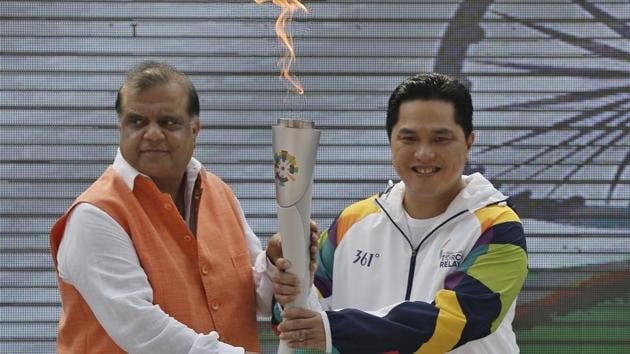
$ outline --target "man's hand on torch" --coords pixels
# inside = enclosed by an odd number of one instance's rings
[[[317,312],[301,308],[285,309],[282,314],[283,321],[278,328],[281,332],[280,339],[287,342],[289,348],[311,348],[325,351],[326,347],[326,336],[323,321],[320,314]]]
[[[282,252],[280,234],[276,233],[268,242],[266,252],[270,261],[276,266],[277,270],[272,277],[274,285],[274,295],[279,304],[283,306],[294,300],[299,293],[299,279],[293,274],[286,271],[290,268],[291,264],[287,259],[282,258]],[[313,283],[314,274],[317,268],[317,260],[319,233],[317,226],[312,220],[310,224],[311,230],[310,261],[310,282]]]

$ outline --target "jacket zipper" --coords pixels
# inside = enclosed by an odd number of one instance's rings
[[[414,250],[411,242],[409,238],[402,230],[392,218],[387,211],[379,201],[376,198],[375,201],[388,218],[392,223],[399,231],[407,241],[410,246],[412,250],[410,261],[410,265],[408,274],[408,278],[405,297],[405,301],[408,301],[410,298],[413,282],[415,271],[416,259],[420,249],[424,242],[431,236],[439,229],[447,223],[459,216],[467,212],[467,210],[461,211],[453,215],[444,221],[436,227],[422,240],[418,246]]]
[[[410,266],[408,274],[407,289],[406,287],[405,301],[409,301],[413,282],[413,278],[415,273],[416,258],[418,251],[418,249],[414,249],[416,250],[412,250],[412,252],[410,262]]]

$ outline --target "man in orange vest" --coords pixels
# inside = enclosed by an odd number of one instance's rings
[[[119,149],[113,163],[94,184],[81,195],[51,230],[51,247],[57,273],[63,308],[60,321],[57,342],[58,353],[231,353],[260,352],[255,314],[268,315],[271,308],[272,284],[270,280],[271,262],[281,255],[278,237],[270,243],[265,254],[259,240],[248,225],[238,201],[227,185],[216,176],[209,172],[192,156],[200,126],[198,96],[192,83],[187,76],[166,64],[145,61],[130,71],[117,96],[116,105],[120,135]]]

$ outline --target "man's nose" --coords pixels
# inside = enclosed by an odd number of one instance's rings
[[[434,158],[435,155],[433,149],[430,144],[426,143],[419,143],[416,148],[414,152],[414,157],[419,160],[428,160]]]
[[[151,141],[160,140],[164,138],[164,135],[161,128],[160,127],[157,123],[150,123],[149,125],[148,123],[146,130],[144,134],[144,138]]]

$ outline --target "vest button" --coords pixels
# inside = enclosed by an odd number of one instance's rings
[[[212,304],[211,308],[213,309],[211,310],[217,311],[219,308],[220,307],[219,304],[215,304],[217,303],[213,304]],[[225,337],[224,338],[225,340]]]
[[[201,269],[201,271],[203,275],[207,275],[209,273],[209,269],[208,266],[204,265]]]
[[[189,235],[188,234],[184,235],[184,240],[187,241],[191,241],[192,239],[193,238]]]

